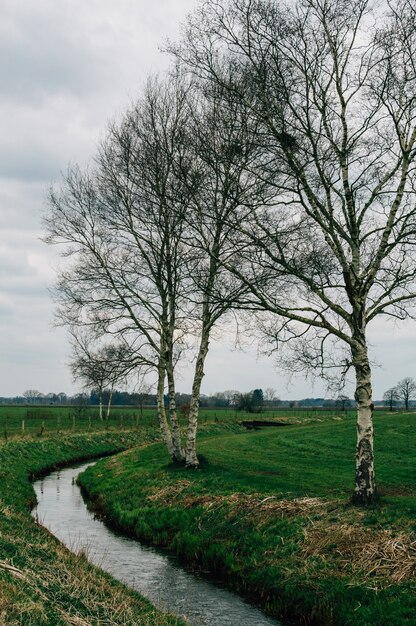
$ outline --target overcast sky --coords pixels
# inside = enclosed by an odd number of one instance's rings
[[[67,365],[68,349],[65,331],[52,328],[53,304],[49,291],[54,281],[55,251],[41,242],[41,218],[48,186],[57,182],[69,163],[85,164],[92,156],[109,120],[119,114],[139,92],[148,73],[164,70],[170,60],[158,50],[166,37],[177,38],[180,22],[195,4],[195,0],[48,0],[0,0],[0,226],[2,234],[0,240],[0,396],[20,395],[30,387],[44,392],[75,391]],[[300,398],[312,395],[324,395],[324,387],[318,380],[314,386],[300,378],[288,385],[284,376],[275,369],[273,359],[257,358],[256,348],[245,352],[233,350],[231,339],[227,345],[213,344],[208,360],[203,391],[207,393],[228,389],[248,390],[257,387],[274,387],[282,398]],[[397,327],[380,323],[371,331],[372,355],[381,366],[374,369],[375,397],[380,398],[385,390],[404,376],[416,376],[413,366],[416,341],[416,324]],[[190,372],[184,371],[178,387],[182,392],[190,389]]]

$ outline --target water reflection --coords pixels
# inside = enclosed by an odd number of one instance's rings
[[[186,619],[193,626],[275,626],[277,622],[263,615],[260,611],[237,596],[183,569],[172,559],[132,540],[115,534],[88,511],[75,480],[76,476],[93,462],[74,468],[69,468],[55,472],[33,484],[39,502],[33,513],[37,520],[46,527],[74,552],[83,551],[93,563],[99,566],[146,597],[159,608]]]

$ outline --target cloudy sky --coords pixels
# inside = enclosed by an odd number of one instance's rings
[[[140,91],[141,86],[149,73],[163,70],[170,61],[158,50],[166,37],[175,38],[186,13],[196,5],[196,0],[92,0],[2,0],[0,4],[0,267],[0,396],[20,395],[30,387],[45,392],[75,391],[67,366],[68,348],[64,331],[52,327],[53,305],[49,290],[53,283],[57,251],[41,243],[41,218],[48,186],[57,182],[69,163],[86,164],[92,155],[109,119],[119,114]],[[313,386],[300,378],[290,383],[275,369],[273,359],[257,358],[256,347],[244,352],[233,350],[231,339],[228,345],[214,344],[209,356],[203,391],[208,393],[229,388],[246,390],[258,387],[274,387],[282,398],[296,398],[324,394],[324,387],[318,382]],[[371,332],[372,354],[382,367],[375,368],[375,397],[381,397],[383,391],[404,376],[415,376],[413,355],[416,343],[416,324],[399,327],[379,323]],[[185,370],[178,387],[184,392],[190,388],[190,373]]]

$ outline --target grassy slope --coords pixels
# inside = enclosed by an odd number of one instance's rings
[[[225,578],[246,594],[256,597],[274,614],[301,624],[372,626],[416,625],[416,600],[414,576],[416,569],[416,471],[415,415],[376,416],[376,447],[379,488],[383,496],[381,505],[365,510],[348,506],[354,472],[355,423],[351,418],[340,421],[329,420],[280,429],[210,437],[199,442],[204,461],[201,471],[193,472],[167,465],[163,448],[155,445],[143,450],[126,452],[116,458],[101,462],[81,476],[82,485],[106,514],[109,521],[138,538],[173,549],[184,559]]]
[[[161,614],[145,600],[93,566],[89,565],[83,557],[73,555],[45,530],[37,526],[30,516],[29,509],[34,502],[35,496],[28,479],[29,475],[37,475],[58,465],[63,465],[86,458],[122,450],[140,443],[144,435],[125,432],[116,434],[64,435],[58,438],[44,438],[37,440],[14,440],[0,446],[0,624],[28,626],[80,626],[117,625],[170,626],[180,623],[175,619]]]

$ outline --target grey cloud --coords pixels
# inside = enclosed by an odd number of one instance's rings
[[[2,291],[6,281],[13,281],[13,284],[17,278],[24,277],[33,278],[36,274],[36,270],[32,267],[28,266],[26,259],[19,255],[19,252],[8,250],[0,250],[0,288]]]
[[[52,155],[38,150],[22,155],[17,149],[13,151],[0,152],[0,170],[5,177],[10,178],[25,179],[29,181],[34,181],[38,180],[45,181],[51,180],[56,172],[56,161]]]
[[[36,240],[36,231],[38,231],[40,226],[40,214],[39,207],[43,206],[45,195],[45,184],[26,180],[21,181],[0,177],[0,227],[2,235],[2,241],[8,243],[12,243],[13,247],[29,240],[33,241]]]
[[[19,3],[10,4],[2,20],[0,47],[0,82],[8,88],[2,91],[2,98],[17,100],[28,100],[33,104],[43,100],[49,92],[73,93],[79,96],[92,91],[102,84],[105,78],[106,50],[92,42],[85,24],[80,19],[76,1],[72,5],[72,10],[66,2],[53,3],[38,2],[25,4],[25,11],[20,10]]]
[[[29,108],[25,106],[0,105],[0,121],[2,140],[0,146],[0,174],[6,180],[24,181],[28,184],[39,182],[43,183],[43,194],[45,192],[47,184],[57,179],[67,163],[77,157],[81,160],[86,157],[92,148],[91,141],[94,128],[89,127],[87,122],[80,113],[80,104],[72,99],[53,99],[43,108]]]

